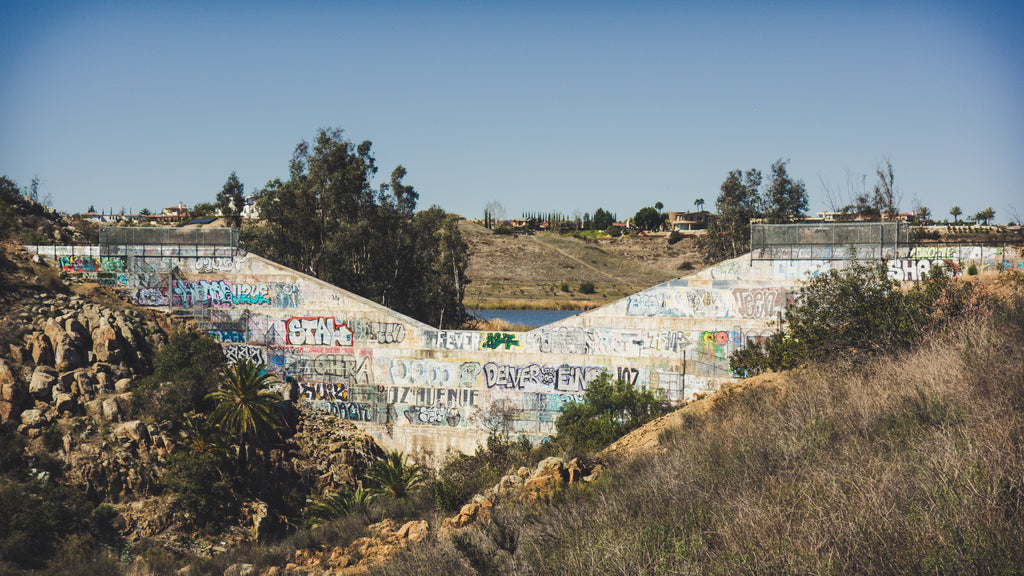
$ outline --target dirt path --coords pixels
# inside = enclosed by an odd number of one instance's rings
[[[597,273],[607,277],[612,281],[617,281],[616,277],[606,271],[601,270],[582,260],[566,252],[555,246],[541,240],[541,238],[537,236],[531,236],[534,242],[552,250],[565,257],[576,262],[581,265]]]

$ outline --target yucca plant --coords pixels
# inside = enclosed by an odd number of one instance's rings
[[[343,492],[329,494],[321,501],[309,507],[306,512],[305,525],[309,528],[316,528],[334,519],[353,513],[365,512],[376,496],[372,491],[360,487],[354,490],[347,490]]]
[[[397,450],[387,453],[379,459],[367,470],[365,477],[376,485],[375,492],[397,499],[403,499],[416,489],[424,485],[428,477],[426,470],[421,466],[409,463],[405,455]]]

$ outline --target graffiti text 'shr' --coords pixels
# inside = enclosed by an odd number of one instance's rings
[[[351,346],[353,341],[353,332],[344,324],[337,324],[334,318],[326,317],[297,317],[288,319],[286,324],[287,334],[287,341],[289,345],[304,346]]]

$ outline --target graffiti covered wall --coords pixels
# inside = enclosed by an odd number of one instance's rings
[[[732,378],[727,359],[736,350],[767,337],[803,278],[844,263],[840,261],[752,261],[745,257],[729,261],[689,277],[664,283],[605,306],[525,333],[439,330],[318,280],[242,251],[228,255],[175,254],[172,249],[132,246],[113,256],[80,247],[41,247],[37,250],[65,273],[86,276],[118,290],[136,303],[191,317],[222,346],[229,363],[245,358],[265,364],[289,389],[330,413],[355,422],[387,447],[441,454],[450,448],[470,453],[485,439],[494,406],[513,407],[513,429],[537,442],[554,433],[554,422],[565,403],[581,399],[589,383],[605,371],[638,387],[660,391],[669,401],[680,402]],[[955,256],[924,252],[890,265],[891,276],[914,280],[925,265]],[[998,261],[1012,255],[969,251],[965,254]]]

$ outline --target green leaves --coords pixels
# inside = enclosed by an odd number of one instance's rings
[[[365,478],[376,484],[375,492],[397,499],[403,499],[414,490],[424,485],[429,476],[426,470],[421,466],[409,463],[404,454],[396,450],[387,453],[370,467],[365,474]]]
[[[280,421],[278,408],[281,398],[279,394],[267,389],[277,381],[266,371],[265,366],[256,364],[246,359],[242,359],[225,371],[220,388],[208,394],[207,398],[217,403],[210,417],[211,422],[236,435],[239,447],[239,467],[244,468],[246,461],[246,448],[249,443],[257,443],[271,432]]]

